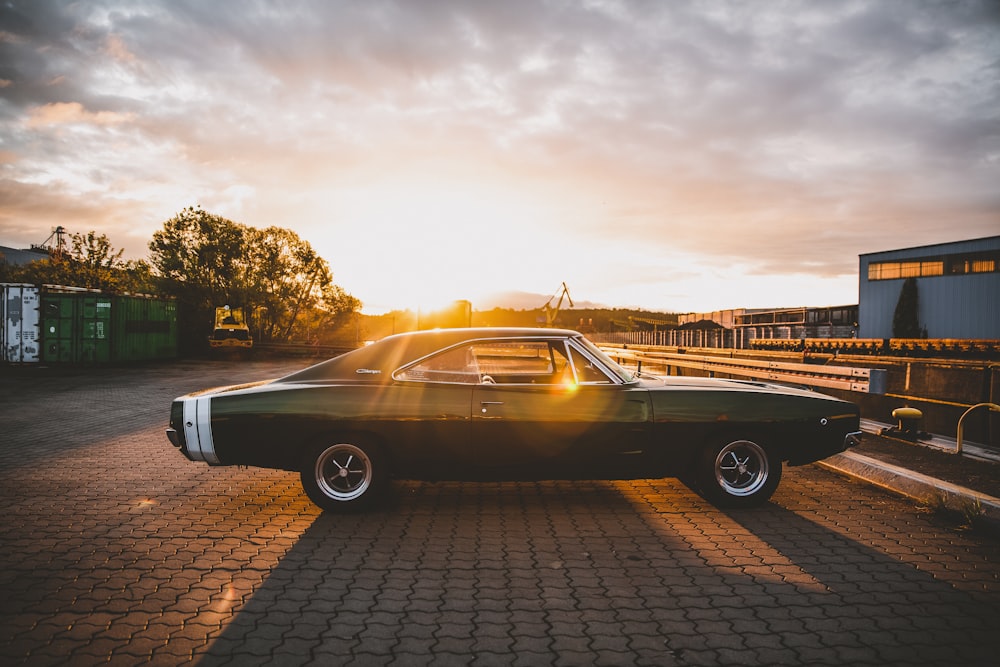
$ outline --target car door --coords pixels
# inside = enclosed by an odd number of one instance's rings
[[[651,426],[650,398],[647,391],[636,386],[618,383],[580,350],[570,345],[564,339],[516,341],[506,348],[493,347],[493,360],[484,360],[487,355],[479,354],[479,366],[487,381],[474,387],[472,397],[471,443],[467,453],[468,461],[474,466],[520,469],[525,477],[577,472],[583,469],[605,470],[638,463],[645,454]]]
[[[466,346],[459,346],[428,357],[395,372],[392,390],[379,398],[379,412],[386,415],[386,424],[381,428],[386,437],[395,443],[395,459],[402,475],[411,473],[423,477],[451,477],[465,465],[464,458],[469,447],[472,390],[481,379],[471,352]]]

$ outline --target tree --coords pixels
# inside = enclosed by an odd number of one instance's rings
[[[84,234],[71,234],[71,249],[51,252],[47,258],[17,267],[8,267],[3,276],[4,281],[19,281],[37,284],[51,284],[90,288],[111,292],[145,292],[154,291],[153,281],[147,264],[141,260],[122,261],[123,250],[114,248],[106,235],[91,231]]]
[[[245,249],[247,245],[244,227],[216,215],[209,214],[198,208],[188,208],[164,223],[163,229],[155,232],[149,246],[151,252],[150,263],[158,275],[173,284],[179,295],[207,306],[216,303],[229,301],[234,294],[234,276],[239,268],[237,264],[245,263]]]
[[[255,242],[254,247],[250,249],[249,262],[256,269],[248,273],[250,291],[254,297],[256,306],[263,306],[267,311],[267,326],[264,330],[269,337],[279,340],[289,340],[296,337],[300,316],[322,303],[323,290],[332,284],[332,276],[327,262],[317,255],[309,243],[301,239],[292,231],[276,227],[270,227],[263,230],[254,230]]]
[[[155,232],[150,245],[152,267],[169,285],[178,298],[180,313],[190,323],[182,332],[191,344],[202,341],[216,306],[227,305],[244,308],[255,334],[264,340],[284,341],[314,337],[317,313],[329,313],[323,321],[336,322],[343,314],[360,308],[360,303],[332,283],[332,274],[326,261],[317,254],[309,243],[290,230],[278,227],[254,228],[206,212],[199,207],[189,207],[163,224],[163,229]]]
[[[918,308],[918,289],[916,279],[910,276],[903,283],[893,316],[892,333],[893,338],[921,338],[923,333],[919,323]]]
[[[346,292],[339,286],[331,284],[324,288],[316,305],[299,318],[297,327],[304,339],[326,344],[344,344],[345,340],[343,329],[360,309],[362,305],[360,301]],[[356,331],[352,330],[346,338],[353,342],[356,337]]]
[[[72,265],[80,279],[80,286],[99,289],[103,289],[113,287],[118,278],[123,250],[114,250],[107,236],[102,233],[99,237],[95,232],[91,231],[86,234],[73,234],[71,238],[72,248],[69,261]]]
[[[156,294],[161,293],[161,289],[149,263],[144,260],[126,260],[122,266],[122,277],[119,286],[121,291],[133,293],[141,293]]]

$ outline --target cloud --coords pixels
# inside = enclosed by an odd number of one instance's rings
[[[82,198],[74,195],[69,189],[56,184],[39,185],[22,183],[8,179],[0,179],[0,201],[4,202],[0,210],[0,228],[3,232],[1,244],[22,247],[43,242],[53,228],[64,225],[71,233],[82,233],[98,229],[100,233],[115,232],[110,237],[115,247],[125,249],[130,257],[144,257],[152,231],[159,227],[159,223],[174,214],[173,209],[151,213],[146,202],[108,198]]]
[[[379,277],[352,249],[377,247],[396,258],[433,238],[467,239],[490,228],[511,230],[494,247],[524,246],[523,256],[538,268],[482,279],[481,291],[543,292],[569,277],[572,289],[641,294],[648,307],[669,307],[719,270],[750,286],[763,276],[817,276],[853,298],[858,253],[995,234],[1000,222],[1000,41],[1000,11],[994,2],[911,3],[901,0],[816,2],[502,2],[316,2],[228,5],[191,0],[103,3],[17,2],[0,6],[0,129],[5,155],[0,175],[16,186],[84,198],[107,218],[80,216],[108,235],[149,233],[177,210],[198,203],[243,223],[288,225],[313,243],[354,291],[373,289]],[[530,231],[564,252],[543,254],[521,238]],[[392,300],[390,284],[375,298],[359,293],[365,302]],[[404,238],[405,250],[387,246]]]
[[[56,103],[30,109],[26,122],[28,128],[38,128],[48,126],[71,125],[95,125],[99,126],[116,125],[130,121],[134,115],[107,111],[93,112],[88,111],[79,103],[74,102],[70,103]]]

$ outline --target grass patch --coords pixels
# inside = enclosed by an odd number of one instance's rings
[[[961,500],[956,508],[954,502],[950,503],[948,494],[937,492],[919,502],[918,507],[923,511],[963,530],[980,530],[986,527],[986,520],[981,502],[977,498]]]

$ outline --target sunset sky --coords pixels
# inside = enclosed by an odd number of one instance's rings
[[[498,305],[540,306],[565,280],[575,302],[678,312],[857,303],[858,254],[1000,234],[1000,3],[911,1],[720,2],[510,1],[206,2],[202,0],[61,2],[17,0],[0,5],[0,245],[20,247],[44,241],[54,226],[103,233],[130,258],[145,257],[150,236],[182,208],[195,205],[243,224],[292,228],[330,263],[336,281],[374,313],[470,299],[477,310],[492,307],[500,293],[528,293],[526,301]]]

